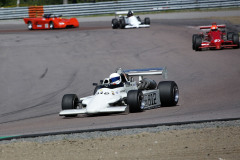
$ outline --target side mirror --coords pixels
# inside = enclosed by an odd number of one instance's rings
[[[100,84],[103,84],[103,80],[100,80]]]

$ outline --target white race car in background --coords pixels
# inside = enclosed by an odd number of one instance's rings
[[[147,78],[143,78],[143,76],[152,75],[163,75],[164,79],[167,76],[167,72],[165,67],[163,68],[155,68],[141,69],[127,70],[123,71],[120,67],[116,72],[121,76],[122,83],[118,85],[112,85],[110,79],[106,78],[100,81],[100,84],[94,83],[95,86],[94,95],[89,96],[80,98],[75,94],[67,94],[63,96],[62,101],[62,111],[58,114],[61,116],[70,117],[74,117],[80,114],[87,114],[110,113],[123,112],[127,113],[132,112],[140,112],[144,110],[158,107],[163,106],[176,106],[178,102],[179,98],[179,92],[177,84],[173,81],[162,81],[157,84],[155,81]],[[134,81],[134,76],[138,76],[139,78],[138,82]]]
[[[146,28],[150,27],[150,18],[148,17],[144,18],[144,21],[142,22],[140,17],[138,16],[134,16],[132,11],[118,11],[120,12],[115,12],[115,17],[116,18],[112,19],[112,27],[113,29],[122,28],[120,29],[129,28]],[[119,15],[118,19],[117,16],[117,15]],[[125,15],[125,16],[122,15],[126,14]]]

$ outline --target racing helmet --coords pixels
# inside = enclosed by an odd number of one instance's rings
[[[217,25],[215,24],[211,26],[211,31],[217,31],[218,29]]]
[[[130,9],[127,15],[127,17],[129,17],[133,16],[133,13]]]
[[[112,73],[109,77],[110,81],[111,84],[116,85],[120,84],[122,82],[120,74],[116,73]]]

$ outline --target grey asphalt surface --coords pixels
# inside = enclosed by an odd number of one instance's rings
[[[239,32],[239,26],[234,26],[225,21],[220,20],[194,19],[169,19],[153,18],[149,15],[152,20],[151,28],[142,29],[116,30],[111,29],[110,21],[88,21],[80,23],[80,28],[55,30],[51,31],[28,31],[23,23],[14,23],[0,22],[0,29],[0,106],[0,136],[75,130],[149,124],[200,120],[230,118],[240,117],[240,89],[239,85],[240,75],[240,54],[239,49],[214,50],[198,52],[193,51],[191,47],[192,34],[199,32],[193,27],[200,25],[208,25],[213,22],[226,23],[230,30]],[[91,95],[94,88],[91,84],[109,76],[118,66],[127,69],[146,68],[167,66],[169,80],[174,80],[178,84],[180,92],[180,100],[178,106],[161,108],[150,110],[144,112],[125,115],[119,114],[95,116],[89,116],[81,115],[75,118],[67,118],[59,117],[58,114],[61,109],[61,99],[64,94],[71,93],[77,93],[79,97]],[[150,77],[157,81],[163,81],[162,77]]]

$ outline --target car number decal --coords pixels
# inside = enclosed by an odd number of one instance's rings
[[[156,105],[157,104],[156,99],[157,101],[156,94],[157,93],[151,93],[147,95],[147,100],[146,98],[145,103],[149,106]]]

